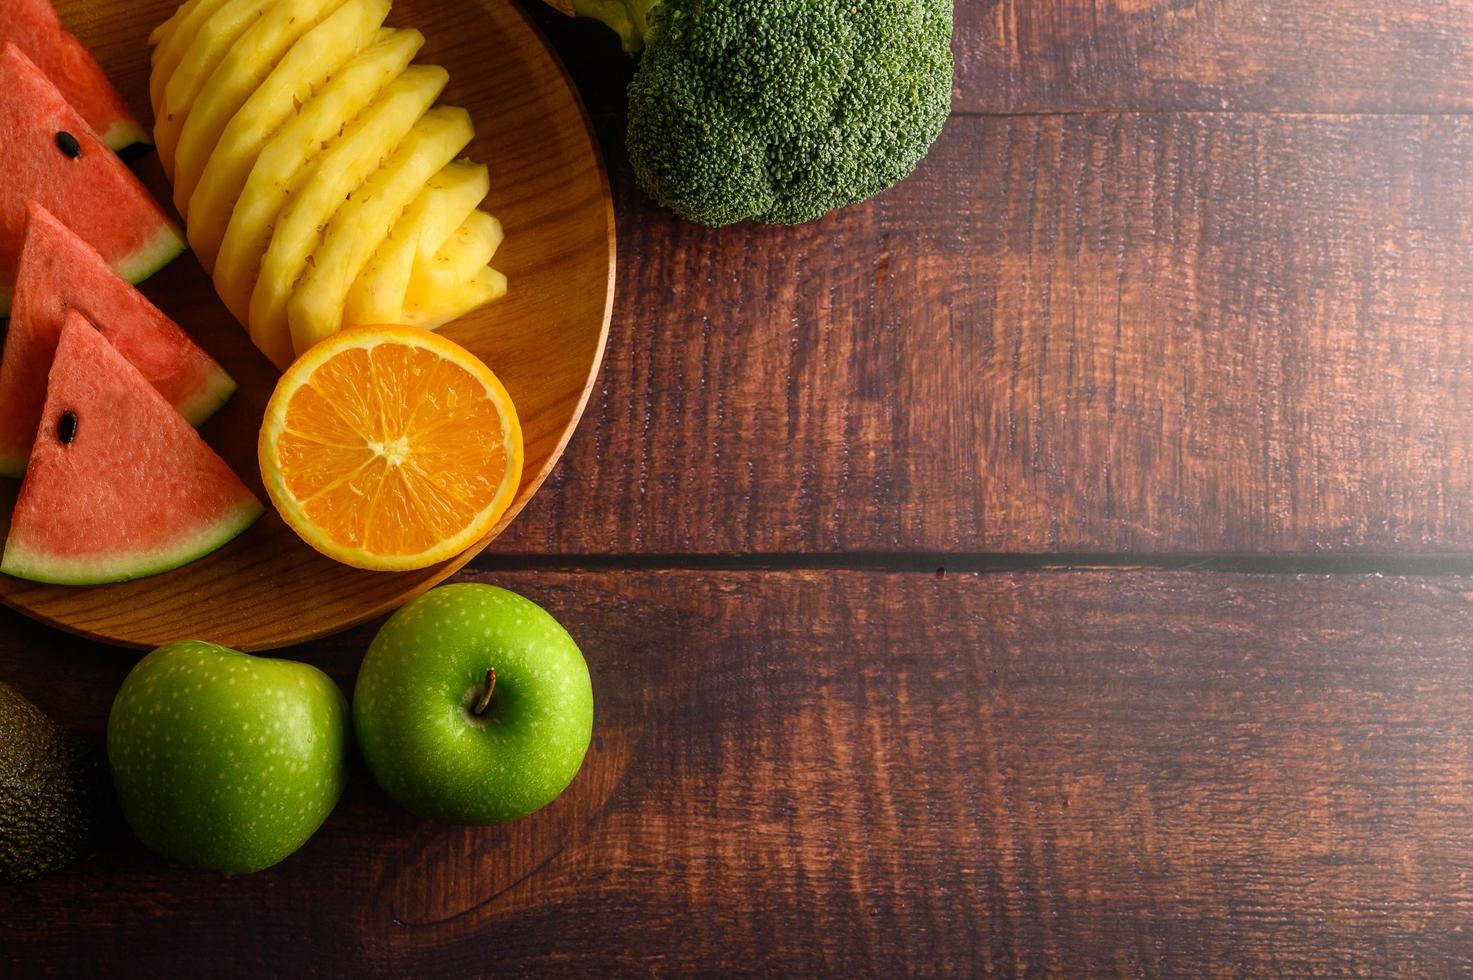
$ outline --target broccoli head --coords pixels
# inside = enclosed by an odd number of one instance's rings
[[[748,219],[790,225],[816,219],[837,208],[866,199],[909,175],[939,134],[951,108],[953,0],[575,0],[578,13],[602,20],[620,33],[628,50],[644,52],[629,92],[628,151],[638,181],[653,198],[689,219],[716,227]]]

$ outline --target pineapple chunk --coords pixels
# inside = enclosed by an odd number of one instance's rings
[[[469,112],[457,107],[438,107],[426,113],[385,162],[337,209],[313,254],[313,261],[288,301],[288,321],[297,355],[342,329],[346,296],[370,257],[387,236],[394,223],[433,176],[449,163],[475,136]]]
[[[425,41],[417,31],[398,31],[366,50],[336,74],[311,101],[273,135],[262,149],[237,200],[214,265],[214,282],[225,304],[242,324],[247,324],[249,306],[261,259],[270,241],[272,227],[287,202],[313,170],[310,164],[342,132],[344,120],[353,120],[369,107],[393,80],[401,75]]]
[[[251,297],[248,323],[253,341],[283,368],[290,364],[291,335],[287,318],[287,303],[321,240],[324,229],[347,199],[387,159],[433,103],[448,82],[448,73],[439,66],[412,66],[384,90],[378,101],[347,127],[341,136],[313,161],[309,175],[281,213],[272,232]]]
[[[266,141],[284,122],[352,58],[379,38],[379,27],[389,11],[389,0],[350,0],[295,44],[283,60],[229,122],[220,137],[183,212],[189,218],[188,235],[197,257],[206,270],[212,272],[231,212]],[[182,140],[176,181],[184,180],[183,144]]]
[[[203,0],[186,0],[163,22],[158,25],[150,32],[147,43],[152,49],[168,39],[181,19],[191,15]]]
[[[440,206],[437,197],[425,192],[399,219],[354,282],[344,302],[343,327],[376,324],[394,324],[401,322],[404,298],[423,226],[430,220],[430,212]]]
[[[406,305],[422,309],[436,306],[436,297],[442,294],[453,294],[457,288],[473,278],[492,260],[504,237],[500,221],[486,212],[477,210],[473,212],[444,245],[437,254],[427,260],[422,258],[414,264],[405,300]]]
[[[174,153],[173,189],[175,205],[187,221],[189,203],[200,174],[226,126],[245,103],[271,75],[277,64],[306,32],[313,29],[343,4],[345,0],[291,0],[275,4],[233,45],[209,77],[188,109]],[[344,60],[357,49],[354,45],[345,52]]]
[[[415,261],[422,254],[434,255],[453,232],[484,198],[489,188],[489,175],[486,167],[461,161],[449,164],[429,180],[417,198],[396,222],[388,237],[378,248],[349,291],[344,308],[344,326],[367,324],[391,324],[401,322],[405,297]]]
[[[200,91],[228,52],[277,0],[229,0],[189,40],[187,51],[165,84],[162,105],[156,112],[155,141],[161,164],[171,181],[174,173],[174,155],[185,120]]]
[[[155,29],[149,40],[155,47],[151,55],[150,104],[156,115],[161,111],[165,86],[187,51],[191,40],[197,34],[200,27],[228,2],[228,0],[188,0],[169,20]]]
[[[484,199],[490,188],[489,170],[486,166],[463,159],[450,164],[427,182],[426,188],[443,192],[442,206],[420,229],[412,262],[418,262],[437,253]]]
[[[504,296],[507,291],[507,280],[503,274],[493,268],[487,267],[479,271],[471,280],[461,283],[457,288],[440,292],[432,298],[432,303],[427,306],[405,304],[403,323],[431,330],[435,330],[479,308]]]

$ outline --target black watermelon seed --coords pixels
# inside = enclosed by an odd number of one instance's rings
[[[57,424],[57,435],[62,444],[66,445],[73,442],[77,434],[78,422],[76,415],[71,410],[62,414]]]
[[[69,158],[75,159],[81,156],[81,146],[75,136],[65,131],[59,131],[56,136],[56,143],[61,152]]]

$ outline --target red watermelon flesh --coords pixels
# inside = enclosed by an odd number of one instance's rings
[[[150,140],[130,109],[95,60],[79,40],[62,27],[50,0],[0,0],[0,42],[11,41],[32,60],[53,82],[67,100],[112,149],[119,150],[135,144],[148,144]]]
[[[33,581],[67,585],[92,585],[125,581],[170,570],[208,554],[239,535],[263,513],[262,505],[198,434],[122,355],[79,313],[68,314],[50,375],[46,404],[27,473],[15,507],[0,572]]]
[[[7,315],[27,218],[27,202],[34,199],[90,243],[119,274],[133,283],[143,280],[182,252],[185,246],[181,234],[137,178],[97,136],[44,75],[13,43],[0,47],[0,174],[5,175],[0,182],[0,316]],[[75,143],[58,137],[65,132]],[[63,144],[77,151],[68,154]]]
[[[186,335],[184,331],[109,267],[98,253],[41,206],[31,202],[11,316],[0,367],[0,476],[22,476],[44,405],[47,377],[68,311],[74,308],[89,318],[101,332],[192,425],[200,425],[230,398],[236,387],[230,376]]]

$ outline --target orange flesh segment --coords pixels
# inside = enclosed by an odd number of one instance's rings
[[[349,347],[320,365],[288,401],[276,453],[284,486],[316,528],[336,545],[387,556],[421,554],[464,529],[493,504],[512,462],[508,459],[502,414],[478,377],[432,351],[403,344],[381,344],[369,349]]]

